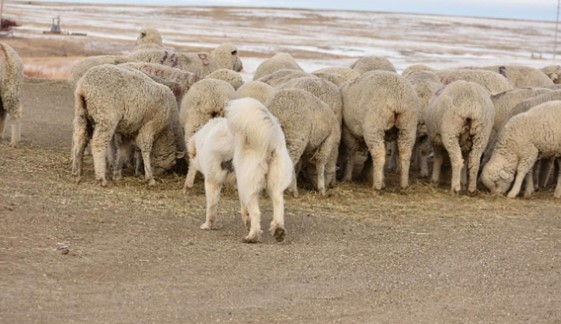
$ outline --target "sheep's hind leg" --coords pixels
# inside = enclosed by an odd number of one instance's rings
[[[399,155],[400,167],[400,185],[403,190],[409,186],[409,177],[413,148],[415,141],[415,136],[410,136],[409,134],[400,131],[400,135],[397,141]]]
[[[21,135],[21,107],[19,107],[16,111],[10,114],[11,126],[11,140],[10,144],[12,147],[16,147],[20,139]]]
[[[558,199],[561,198],[561,159],[557,159],[558,169],[558,176],[556,188],[554,193],[554,197]]]
[[[535,187],[533,177],[533,173],[531,169],[526,175],[525,184],[524,198],[529,198],[533,193],[535,189]]]
[[[432,176],[431,180],[433,184],[438,185],[440,180],[440,175],[444,158],[445,150],[441,147],[434,147],[433,151],[434,156],[433,161],[433,169]]]
[[[452,141],[448,143],[445,143],[445,147],[448,152],[450,159],[452,169],[451,190],[454,194],[461,192],[461,174],[464,167],[464,158],[463,160],[461,149],[457,141]]]
[[[427,178],[429,175],[429,171],[428,160],[430,153],[431,150],[429,141],[427,136],[424,136],[419,145],[419,149],[418,151],[419,153],[418,158],[419,156],[420,172],[420,177],[423,178]]]
[[[553,174],[555,162],[555,158],[549,158],[544,161],[546,167],[542,167],[542,171],[539,177],[539,187],[546,188],[547,188],[549,184]]]
[[[342,134],[342,138],[343,146],[344,150],[343,151],[346,156],[344,163],[343,161],[344,167],[344,171],[342,181],[344,182],[348,182],[352,180],[353,171],[354,167],[355,160],[358,153],[359,142],[350,132],[344,125],[343,127]]]
[[[154,186],[156,183],[154,179],[153,174],[150,157],[151,152],[154,139],[152,132],[152,128],[145,124],[139,131],[136,140],[136,144],[140,149],[144,166],[145,180],[149,186]]]
[[[88,143],[88,135],[86,129],[74,129],[73,135],[72,156],[72,175],[77,177],[77,182],[79,182],[81,178],[82,170],[83,158],[86,147]]]
[[[299,196],[297,185],[297,174],[299,170],[300,160],[304,151],[306,144],[300,141],[287,139],[287,143],[291,143],[289,147],[287,144],[287,148],[289,152],[289,155],[294,165],[294,171],[292,177],[292,181],[289,187],[289,190],[292,194],[295,199]]]
[[[116,146],[116,156],[113,163],[113,181],[117,181],[122,179],[122,170],[124,163],[125,159],[128,155],[128,150],[130,145],[130,141],[122,137],[121,136],[118,140],[117,136],[114,136],[112,143]]]
[[[113,133],[111,130],[98,124],[95,129],[92,138],[92,144],[91,142],[93,161],[94,162],[95,176],[96,180],[100,181],[102,186],[107,186],[106,173],[106,165],[107,167],[106,155],[107,147],[112,137]]]
[[[535,148],[528,158],[520,160],[519,164],[518,164],[516,176],[513,187],[506,197],[510,198],[515,198],[520,191],[522,183],[528,172],[531,171],[536,160],[538,155],[538,152]]]
[[[317,180],[318,188],[317,188],[322,196],[326,196],[326,177],[325,175],[326,171],[326,167],[331,158],[336,160],[336,156],[332,156],[332,152],[338,149],[337,148],[336,136],[333,132],[324,142],[319,149],[316,154],[316,158]]]
[[[372,158],[373,164],[373,189],[377,190],[381,190],[385,188],[384,179],[384,171],[386,156],[386,152],[384,138],[384,131],[377,129],[372,129],[364,134],[365,138],[366,145],[368,146],[370,154]]]

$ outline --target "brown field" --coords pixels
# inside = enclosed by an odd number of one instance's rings
[[[286,241],[279,244],[265,231],[262,244],[250,245],[240,242],[246,233],[238,213],[239,204],[233,188],[223,193],[218,231],[201,231],[205,210],[203,184],[199,181],[187,196],[180,192],[185,175],[172,173],[161,178],[153,189],[131,175],[102,189],[94,180],[91,157],[86,155],[83,182],[76,185],[70,174],[70,151],[73,111],[73,93],[64,80],[71,62],[85,56],[103,53],[100,48],[130,47],[132,43],[92,40],[93,45],[73,38],[50,40],[20,37],[5,40],[23,55],[28,76],[24,88],[23,140],[19,148],[11,148],[6,139],[0,142],[0,323],[329,323],[561,323],[561,202],[550,192],[538,192],[530,199],[509,200],[482,192],[473,197],[449,194],[449,182],[435,188],[413,174],[412,187],[402,193],[396,175],[390,174],[385,192],[375,195],[367,182],[337,185],[325,199],[304,188],[297,200],[286,195]],[[272,216],[271,203],[262,197],[263,229],[267,229]]]

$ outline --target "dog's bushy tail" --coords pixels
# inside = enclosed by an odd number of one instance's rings
[[[276,145],[281,143],[285,145],[285,140],[279,123],[276,119],[261,102],[252,98],[244,98],[230,101],[226,109],[226,116],[230,130],[236,138],[246,149],[250,149],[259,156],[264,158],[274,150]]]

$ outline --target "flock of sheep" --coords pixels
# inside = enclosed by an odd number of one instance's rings
[[[155,28],[143,28],[129,56],[110,55],[87,58],[73,66],[69,80],[75,90],[75,112],[72,154],[72,173],[80,179],[84,152],[90,140],[96,178],[104,187],[107,183],[107,165],[111,166],[113,181],[120,180],[125,165],[144,175],[148,185],[155,185],[154,177],[172,168],[183,159],[188,160],[189,168],[184,187],[185,192],[193,186],[198,171],[204,175],[207,210],[206,221],[200,228],[212,230],[216,218],[221,188],[227,182],[236,182],[240,199],[242,218],[249,231],[246,242],[258,242],[261,235],[258,197],[265,188],[273,202],[274,215],[270,230],[279,242],[285,236],[283,191],[287,190],[298,197],[298,181],[308,181],[323,195],[340,180],[350,181],[358,177],[370,177],[374,190],[384,190],[386,169],[400,170],[400,188],[409,187],[409,169],[419,169],[421,177],[429,177],[429,163],[432,159],[432,182],[438,183],[445,157],[449,157],[452,172],[451,191],[458,194],[465,187],[472,194],[480,182],[492,192],[517,197],[524,182],[526,198],[538,188],[548,188],[557,179],[554,197],[561,197],[561,66],[548,66],[541,70],[519,65],[509,65],[435,70],[423,65],[409,66],[400,76],[388,59],[374,56],[362,57],[349,67],[329,67],[309,73],[304,71],[289,53],[280,53],[262,62],[255,72],[253,81],[245,83],[239,73],[243,67],[237,47],[223,44],[208,54],[179,52],[164,48],[160,34]],[[13,119],[11,143],[15,146],[19,138],[20,97],[23,76],[21,60],[9,46],[2,44],[0,134],[7,114]]]

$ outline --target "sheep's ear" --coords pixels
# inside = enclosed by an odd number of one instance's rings
[[[230,53],[233,55],[237,55],[238,53],[238,51],[236,50],[234,50]]]
[[[141,32],[141,36],[140,34],[141,38],[144,38],[146,36],[146,32]]]
[[[551,74],[550,75],[550,79],[552,79],[552,81],[556,82],[559,78],[558,74],[557,73],[553,73]]]
[[[500,170],[499,175],[501,179],[505,180],[509,179],[509,174],[504,170]]]

